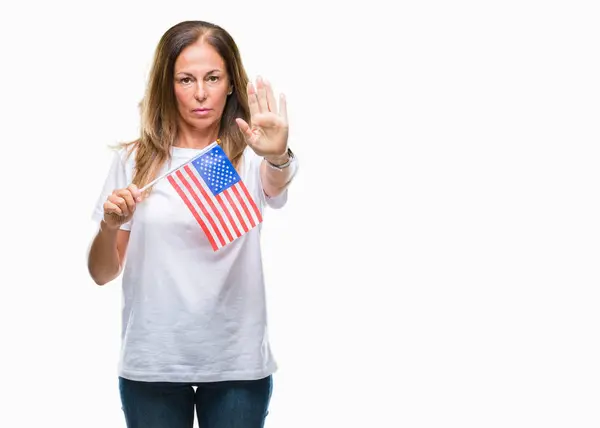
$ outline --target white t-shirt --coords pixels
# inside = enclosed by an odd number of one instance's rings
[[[130,232],[126,261],[122,278],[122,344],[118,370],[119,376],[133,380],[148,381],[195,382],[259,379],[274,373],[277,368],[269,343],[260,238],[261,224],[215,252],[194,217],[166,178],[156,183],[150,196],[138,205],[131,221],[121,227]],[[267,198],[263,191],[260,176],[260,157],[249,146],[244,151],[240,176],[264,218],[264,207],[281,208],[286,204],[288,189],[275,198]],[[122,150],[116,153],[93,216],[98,223],[103,217],[103,204],[111,191],[129,186],[133,178],[134,156]],[[164,165],[160,175],[188,161],[201,150],[173,147],[171,164]],[[291,166],[296,172],[296,161]]]

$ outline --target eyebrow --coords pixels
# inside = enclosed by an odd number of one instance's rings
[[[218,69],[213,69],[204,74],[207,75],[214,73],[222,72],[222,70]],[[177,74],[181,74],[192,77],[196,77],[191,73],[182,71],[180,72],[175,73]]]

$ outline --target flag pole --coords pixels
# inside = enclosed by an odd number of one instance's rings
[[[182,167],[182,166],[191,162],[211,149],[218,144],[217,140],[201,150],[201,152],[189,160],[182,164],[178,166],[173,168],[164,174],[155,179],[140,189],[139,189],[142,193],[149,188],[162,179],[171,174],[178,169]]]

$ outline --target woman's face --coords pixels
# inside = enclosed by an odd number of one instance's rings
[[[225,106],[230,88],[229,79],[227,75],[225,63],[222,58],[213,47],[204,42],[197,42],[183,49],[175,62],[174,75],[174,87],[179,114],[184,121],[193,128],[202,129],[218,126]]]

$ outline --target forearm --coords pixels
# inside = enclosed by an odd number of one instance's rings
[[[292,178],[293,170],[292,166],[289,166],[280,170],[273,168],[267,164],[267,160],[275,165],[281,165],[288,161],[289,157],[287,154],[276,158],[270,157],[263,160],[262,170],[263,182],[263,187],[265,191],[269,196],[274,197],[281,193],[287,186]]]
[[[88,269],[93,280],[99,285],[103,285],[109,282],[118,276],[121,270],[117,241],[118,232],[119,228],[107,228],[103,222],[100,229],[93,241],[89,252],[88,261]]]

